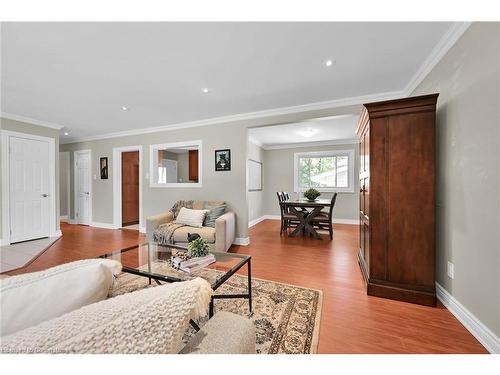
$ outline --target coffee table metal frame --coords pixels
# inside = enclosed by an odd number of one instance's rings
[[[248,299],[249,303],[249,315],[253,315],[252,306],[252,287],[251,264],[251,256],[248,255],[229,253],[235,256],[235,258],[242,258],[239,262],[220,277],[217,277],[215,283],[211,286],[214,292],[228,280],[232,276],[246,264],[247,266],[247,270],[248,292],[239,294],[216,294],[212,295],[209,307],[209,319],[214,315],[215,303],[215,299],[228,299],[241,298]],[[158,274],[123,265],[122,266],[122,271],[128,273],[148,278],[151,285],[151,280],[155,280],[157,284],[161,285],[161,282],[165,282],[169,283],[187,281],[180,278]],[[149,246],[149,243],[143,243],[109,253],[100,256],[100,258],[110,258],[118,252],[122,253],[136,249],[142,246]],[[163,245],[155,243],[155,246],[169,248],[182,251],[187,251],[187,248],[174,245]],[[193,322],[190,323],[196,328],[194,329],[199,330],[199,327]],[[226,253],[212,252],[214,255],[221,254],[226,255]]]

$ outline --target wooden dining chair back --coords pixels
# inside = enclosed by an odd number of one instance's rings
[[[281,222],[280,229],[280,235],[281,237],[284,227],[284,220],[285,208],[283,204],[282,204],[284,199],[283,197],[283,193],[281,192],[277,192],[278,201],[280,209],[280,218]]]
[[[336,191],[333,195],[331,200],[331,204],[329,210],[329,216],[330,222],[332,221],[333,217],[333,212],[337,197],[338,193]]]
[[[333,226],[332,222],[333,218],[333,212],[337,197],[338,193],[336,191],[331,198],[331,202],[328,213],[321,214],[317,216],[313,219],[313,224],[316,228],[321,229],[327,230],[329,231],[329,235],[331,240],[333,239]]]
[[[300,223],[296,216],[287,211],[287,207],[283,203],[290,198],[288,194],[284,192],[277,192],[277,195],[280,208],[280,216],[281,220],[280,231],[280,237],[283,233],[284,230],[287,234],[289,228],[294,228]]]

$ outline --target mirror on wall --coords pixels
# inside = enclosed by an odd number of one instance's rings
[[[189,186],[194,187],[201,186],[201,141],[193,141],[189,142],[185,142],[157,145],[151,145],[151,168],[150,175],[152,187],[164,187]]]

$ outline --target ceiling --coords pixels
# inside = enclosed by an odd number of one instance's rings
[[[1,109],[3,114],[66,126],[61,132],[62,143],[99,135],[208,119],[218,117],[403,90],[454,24],[438,22],[412,23],[304,23],[3,23],[1,35],[2,68]],[[329,68],[324,64],[329,58],[333,62]],[[208,93],[201,92],[208,87]]]
[[[265,149],[278,148],[302,143],[321,142],[333,142],[338,143],[347,142],[355,140],[355,130],[358,120],[358,116],[352,115],[345,115],[341,116],[328,117],[295,123],[255,128],[249,130],[250,140]]]

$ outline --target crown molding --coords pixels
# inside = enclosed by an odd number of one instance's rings
[[[0,115],[3,119],[4,118],[16,121],[24,122],[30,124],[44,127],[53,129],[60,130],[66,126],[42,120],[39,120],[23,116],[10,113],[2,112],[1,111]]]
[[[404,91],[389,92],[332,100],[287,107],[283,107],[272,109],[218,117],[203,120],[199,120],[155,127],[116,132],[93,136],[69,139],[60,144],[65,144],[92,141],[113,138],[175,130],[194,127],[209,126],[239,121],[249,120],[268,117],[285,115],[298,113],[319,110],[331,109],[345,106],[358,105],[368,102],[372,102],[399,98],[404,95]]]
[[[296,148],[313,147],[324,146],[341,145],[345,145],[358,144],[360,140],[354,139],[345,139],[343,140],[336,140],[324,141],[308,142],[298,143],[280,144],[264,145],[261,147],[265,150],[274,150],[285,149]]]
[[[252,143],[257,146],[262,148],[263,146],[262,142],[259,141],[252,136],[250,135],[248,135],[248,139],[250,143]]]
[[[406,86],[404,90],[406,96],[410,96],[417,87],[439,62],[464,33],[473,22],[455,22],[445,34],[431,52],[417,71],[412,77]]]

